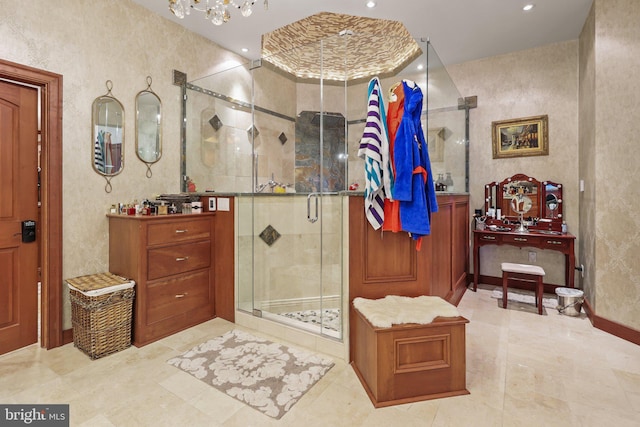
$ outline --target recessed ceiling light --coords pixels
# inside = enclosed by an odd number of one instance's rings
[[[243,48],[240,50],[244,53],[246,53],[250,50],[247,48]]]
[[[523,7],[523,11],[528,11],[532,10],[535,6],[534,4],[528,4]]]
[[[424,67],[423,64],[419,64],[417,67],[418,70],[423,70]]]
[[[366,2],[366,6],[369,8],[374,8],[376,6],[376,2],[372,0],[370,0]]]

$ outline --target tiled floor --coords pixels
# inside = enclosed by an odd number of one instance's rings
[[[374,409],[349,365],[341,361],[280,420],[276,421],[228,397],[178,369],[166,364],[166,360],[207,339],[221,334],[233,328],[233,324],[217,319],[142,348],[132,348],[92,362],[71,344],[48,352],[33,346],[0,357],[0,403],[70,403],[71,426],[296,426],[300,427],[331,426],[537,426],[640,426],[640,347],[593,328],[587,319],[558,315],[555,310],[547,309],[544,316],[535,315],[534,309],[500,308],[488,289],[479,289],[477,293],[467,292],[459,305],[460,312],[471,321],[467,326],[467,385],[470,395],[378,409]]]

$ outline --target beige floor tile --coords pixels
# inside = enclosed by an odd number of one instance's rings
[[[99,414],[78,425],[80,427],[116,427],[107,417],[102,414]]]
[[[344,360],[334,357],[335,366],[279,420],[275,420],[243,404],[170,365],[166,361],[200,343],[236,328],[301,348],[312,341],[292,342],[299,335],[292,333],[279,339],[269,335],[270,328],[251,330],[220,319],[209,321],[141,348],[132,347],[112,355],[93,361],[71,344],[47,352],[35,345],[0,357],[0,403],[70,403],[71,426],[162,426],[265,427],[273,426],[318,427],[335,426],[356,427],[501,426],[637,426],[640,418],[640,347],[594,328],[586,317],[564,316],[549,308],[541,317],[531,307],[503,309],[491,295],[492,287],[482,285],[477,292],[467,292],[459,305],[459,312],[470,320],[466,330],[467,382],[468,395],[375,409],[350,365]]]

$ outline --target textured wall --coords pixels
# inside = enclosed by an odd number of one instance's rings
[[[160,193],[180,191],[180,163],[179,159],[180,89],[172,84],[172,70],[177,69],[187,73],[189,80],[211,74],[218,68],[227,68],[241,58],[127,0],[90,2],[81,0],[60,0],[54,3],[44,0],[35,0],[25,7],[8,0],[0,0],[1,25],[0,30],[0,57],[7,60],[58,73],[63,75],[63,206],[64,212],[63,235],[63,277],[68,278],[108,270],[108,223],[105,216],[110,204],[144,199]],[[105,80],[113,80],[113,95],[119,99],[125,110],[125,164],[123,172],[112,180],[113,193],[104,193],[105,180],[93,171],[91,163],[91,107],[93,99],[106,93]],[[135,95],[146,87],[145,79],[148,74],[153,78],[152,88],[163,101],[163,157],[153,168],[153,178],[145,178],[146,166],[135,156]],[[64,328],[71,327],[68,299],[65,295]]]
[[[597,311],[597,304],[594,283],[596,267],[596,229],[595,225],[596,213],[596,178],[595,159],[596,154],[595,87],[595,15],[593,6],[584,26],[579,41],[579,98],[580,102],[579,109],[579,165],[580,177],[584,182],[585,191],[580,193],[580,223],[581,239],[578,254],[581,262],[585,267],[582,283],[584,288],[585,296]]]
[[[588,295],[593,296],[601,316],[640,329],[640,320],[632,313],[640,298],[637,265],[639,223],[632,213],[639,207],[635,198],[640,178],[636,172],[639,152],[628,149],[627,141],[634,142],[640,124],[631,115],[638,110],[639,82],[631,72],[640,60],[637,21],[640,16],[636,0],[595,0],[593,42],[581,40],[581,51],[594,57],[580,60],[580,68],[595,75],[581,80],[584,97],[595,91],[595,107],[580,104],[580,136],[588,138],[584,145],[578,143],[578,41],[572,41],[451,66],[449,71],[463,96],[478,95],[478,109],[471,110],[470,177],[471,207],[481,207],[484,183],[519,172],[565,184],[565,213],[571,233],[578,234],[580,218],[580,255],[589,263],[584,282]],[[63,276],[67,278],[108,269],[108,226],[104,215],[111,204],[179,190],[179,152],[180,90],[172,84],[172,69],[187,72],[190,81],[242,63],[242,59],[127,0],[92,2],[80,0],[58,0],[53,8],[50,1],[34,0],[26,8],[8,0],[0,0],[0,58],[64,75],[63,121]],[[106,93],[105,80],[114,81],[113,93],[125,106],[125,170],[113,180],[113,193],[104,193],[105,181],[91,168],[91,104],[95,98]],[[492,160],[491,155],[491,121],[542,114],[549,114],[550,156]],[[153,88],[163,101],[163,157],[153,168],[153,179],[145,178],[146,167],[135,157],[133,132],[135,128],[134,100],[137,92],[146,88],[146,75],[153,76]],[[500,248],[492,252],[484,250],[483,274],[497,275],[497,262],[507,256],[514,260],[526,260],[526,250]],[[538,258],[554,283],[562,283],[562,260],[550,252],[538,252]],[[591,211],[578,216],[578,178],[587,183],[582,209]],[[65,328],[70,327],[68,310],[65,306]],[[594,116],[595,127],[588,126],[589,114]]]
[[[636,329],[640,331],[640,318],[637,313],[640,302],[640,279],[638,261],[640,250],[640,218],[637,214],[640,203],[638,199],[640,153],[635,147],[640,129],[637,114],[640,108],[640,82],[634,72],[640,65],[640,28],[637,24],[640,17],[640,4],[635,0],[595,0],[595,178],[596,182],[595,199],[595,255],[596,265],[594,281],[598,315]]]
[[[470,197],[471,209],[484,207],[484,185],[492,181],[500,180],[517,173],[523,173],[541,180],[550,180],[564,184],[564,213],[570,232],[578,235],[579,220],[578,213],[578,110],[578,78],[577,74],[578,44],[576,40],[450,66],[449,71],[462,96],[478,95],[478,107],[470,111]],[[491,121],[495,121],[544,114],[549,115],[549,155],[508,159],[492,159]],[[507,260],[514,262],[528,262],[528,250],[506,247],[486,247],[482,249],[482,275],[500,276],[500,262]],[[548,282],[564,285],[564,256],[556,252],[537,250],[537,263],[545,268]]]

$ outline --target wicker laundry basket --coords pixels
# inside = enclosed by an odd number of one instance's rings
[[[132,305],[135,292],[134,288],[135,282],[110,273],[99,273],[66,280],[70,293],[74,345],[85,353],[92,359],[97,359],[130,347],[131,343]]]

